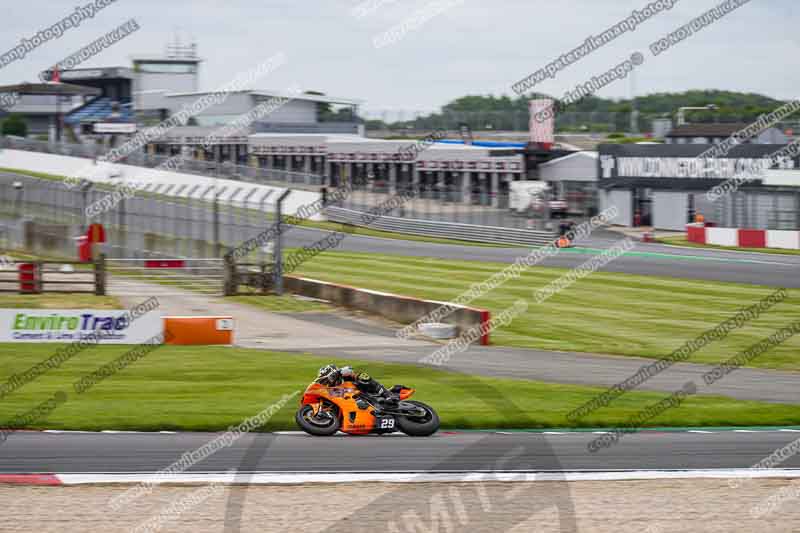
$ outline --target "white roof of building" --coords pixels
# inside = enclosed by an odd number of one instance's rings
[[[579,157],[587,157],[596,160],[599,158],[599,152],[593,151],[579,151],[560,158],[554,159],[545,163],[540,164],[539,167],[545,167],[554,165],[559,164],[571,159]]]
[[[295,100],[300,100],[324,103],[355,105],[363,104],[364,100],[339,97],[334,97],[325,95],[297,94],[282,90],[252,89],[242,89],[240,90],[226,91],[232,93],[249,93],[255,96],[272,97],[283,97]],[[169,97],[202,96],[202,95],[211,94],[222,91],[201,91],[195,92],[170,93],[165,96]]]
[[[769,169],[764,172],[763,183],[764,185],[773,186],[783,186],[800,187],[800,170]]]

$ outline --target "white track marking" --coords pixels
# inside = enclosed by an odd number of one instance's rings
[[[265,472],[256,472],[249,475],[247,484],[254,485],[323,483],[379,482],[392,483],[467,482],[478,482],[487,481],[487,475],[494,482],[585,481],[618,481],[672,479],[718,479],[755,478],[800,478],[800,469],[772,469],[756,470],[745,468],[741,469],[695,470],[588,471],[570,472],[538,472],[516,471],[493,472],[433,473],[400,472],[394,473],[368,472],[363,473]],[[152,472],[140,473],[85,473],[56,474],[63,485],[107,484],[133,484],[153,481]],[[216,483],[231,484],[242,478],[233,473],[184,473],[170,476],[163,482],[171,484]]]

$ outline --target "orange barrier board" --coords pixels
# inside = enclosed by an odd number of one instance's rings
[[[229,345],[233,344],[234,319],[230,316],[165,316],[163,319],[166,344],[175,345]]]

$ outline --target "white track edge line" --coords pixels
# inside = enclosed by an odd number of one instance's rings
[[[615,481],[681,479],[800,478],[800,469],[773,469],[757,470],[744,468],[736,469],[669,471],[663,470],[574,472],[480,472],[446,473],[281,473],[259,472],[247,475],[246,485],[370,482],[399,483],[465,482],[493,481],[498,482],[579,481]],[[188,473],[166,476],[155,476],[151,473],[113,474],[55,474],[63,485],[153,483],[158,484],[183,484],[212,483],[233,484],[242,483],[242,474],[224,473]]]

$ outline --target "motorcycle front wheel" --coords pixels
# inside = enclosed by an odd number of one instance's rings
[[[429,436],[438,431],[440,424],[439,416],[431,407],[421,402],[413,401],[406,401],[405,403],[412,404],[424,410],[425,414],[421,416],[409,416],[405,415],[396,417],[398,426],[400,430],[410,436],[419,437]]]
[[[296,422],[301,429],[307,433],[314,436],[330,436],[335,434],[340,428],[341,422],[338,414],[338,410],[334,405],[326,404],[320,412],[315,416],[311,405],[302,405],[295,415]]]

